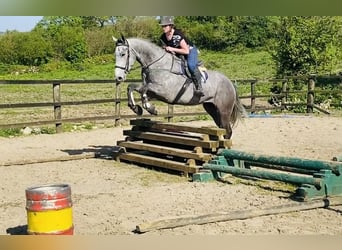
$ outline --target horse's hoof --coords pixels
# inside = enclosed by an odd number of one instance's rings
[[[158,113],[156,109],[154,108],[156,107],[150,107],[152,108],[148,108],[147,111],[152,115],[157,115]]]

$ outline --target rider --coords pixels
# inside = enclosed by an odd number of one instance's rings
[[[201,73],[197,67],[198,61],[198,51],[194,44],[191,43],[180,30],[176,29],[174,23],[174,16],[161,16],[160,25],[163,29],[163,33],[160,38],[163,44],[163,48],[167,51],[173,53],[178,56],[184,55],[187,60],[188,67],[192,77],[192,79],[195,85],[196,89],[195,93],[200,96],[204,96],[201,81]]]

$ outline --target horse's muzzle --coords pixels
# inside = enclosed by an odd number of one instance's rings
[[[116,82],[122,82],[126,79],[123,77],[119,76],[115,78]]]
[[[126,80],[126,75],[122,70],[118,70],[117,67],[114,72],[114,79],[118,82],[122,82]]]

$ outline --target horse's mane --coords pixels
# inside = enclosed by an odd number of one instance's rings
[[[158,50],[162,50],[162,48],[156,44],[154,43],[150,40],[142,38],[134,37],[130,37],[132,38],[128,38],[129,43],[133,43],[137,44],[141,43],[145,43],[151,46],[155,50],[160,49]]]

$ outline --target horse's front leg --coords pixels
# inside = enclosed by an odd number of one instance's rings
[[[141,95],[142,104],[144,109],[146,109],[149,113],[153,115],[157,115],[157,110],[156,110],[154,105],[150,103],[148,97],[147,93],[148,89],[148,85],[144,85],[142,88]]]
[[[136,105],[134,98],[133,92],[136,91],[140,93],[141,89],[141,85],[136,84],[132,83],[134,84],[129,84],[127,88],[128,104],[128,105],[133,111],[135,113],[140,116],[143,114],[143,109],[138,105]]]

